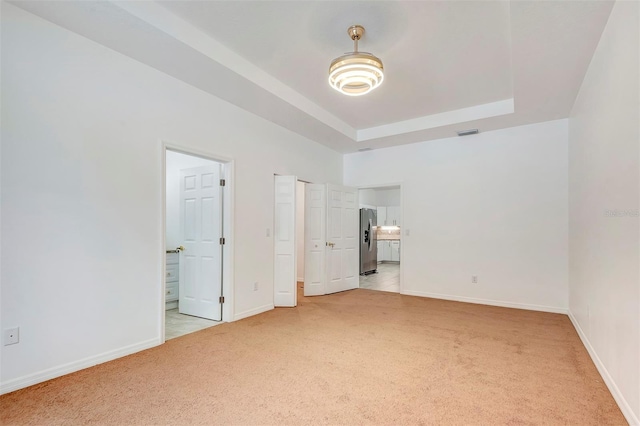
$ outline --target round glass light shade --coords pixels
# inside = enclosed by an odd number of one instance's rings
[[[329,71],[329,84],[336,90],[344,94],[351,96],[360,96],[365,94],[378,87],[384,81],[384,74],[382,61],[370,53],[362,52],[353,52],[337,58],[332,61]]]

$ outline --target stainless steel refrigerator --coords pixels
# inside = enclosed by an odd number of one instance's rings
[[[375,273],[377,268],[377,237],[376,233],[377,219],[377,214],[376,210],[364,208],[360,209],[360,274],[365,275]]]

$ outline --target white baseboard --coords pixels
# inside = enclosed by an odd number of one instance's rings
[[[640,425],[640,421],[629,405],[617,386],[615,382],[602,362],[573,314],[569,309],[568,315],[581,340],[608,388],[629,424],[635,426]]]
[[[274,305],[273,304],[269,304],[260,307],[239,313],[234,316],[234,321],[235,321],[249,317],[274,309]]]
[[[401,294],[447,300],[470,303],[520,309],[537,311],[554,313],[567,314],[568,310],[567,308],[555,307],[541,305],[525,304],[513,302],[509,302],[486,299],[473,298],[435,293],[407,290],[402,290]]]
[[[297,282],[304,282],[304,278],[302,277],[297,277]]]
[[[162,344],[161,339],[155,338],[146,341],[103,353],[98,355],[89,357],[73,362],[54,367],[35,373],[9,380],[0,384],[0,395],[4,394],[68,374],[106,362],[132,354]]]

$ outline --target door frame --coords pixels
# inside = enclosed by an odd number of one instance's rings
[[[400,193],[401,223],[404,224],[405,223],[404,219],[405,205],[403,190],[403,186],[402,182],[393,182],[395,183],[390,183],[370,185],[363,185],[355,187],[359,190],[366,189],[382,189],[390,187],[399,187]],[[406,249],[404,245],[401,245],[400,258],[399,294],[404,294],[403,292],[404,284],[403,286],[404,278],[404,262],[402,262],[403,254]],[[406,230],[403,225],[402,231]],[[405,236],[403,236],[402,241]]]
[[[159,253],[161,257],[161,266],[160,275],[162,279],[162,286],[159,290],[159,306],[160,314],[158,318],[161,344],[165,342],[165,296],[166,278],[165,274],[166,264],[166,152],[169,150],[183,154],[202,158],[223,164],[225,184],[223,188],[223,199],[222,214],[223,220],[222,231],[225,238],[222,260],[222,293],[225,299],[222,309],[222,322],[232,322],[234,313],[234,210],[235,206],[234,193],[234,181],[235,159],[223,156],[210,152],[188,147],[160,139],[160,158],[161,180],[160,184],[161,204],[159,209],[161,213],[159,247]]]

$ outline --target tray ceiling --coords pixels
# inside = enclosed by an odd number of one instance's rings
[[[473,127],[483,131],[563,118],[568,116],[613,4],[612,2],[518,1],[259,1],[25,2],[14,4],[215,95],[275,123],[340,152],[352,152],[364,148],[378,148],[454,136],[456,131]],[[359,48],[383,59],[386,79],[382,86],[364,97],[347,97],[331,89],[326,81],[330,60],[353,49],[346,30],[349,25],[361,24],[367,29]]]

